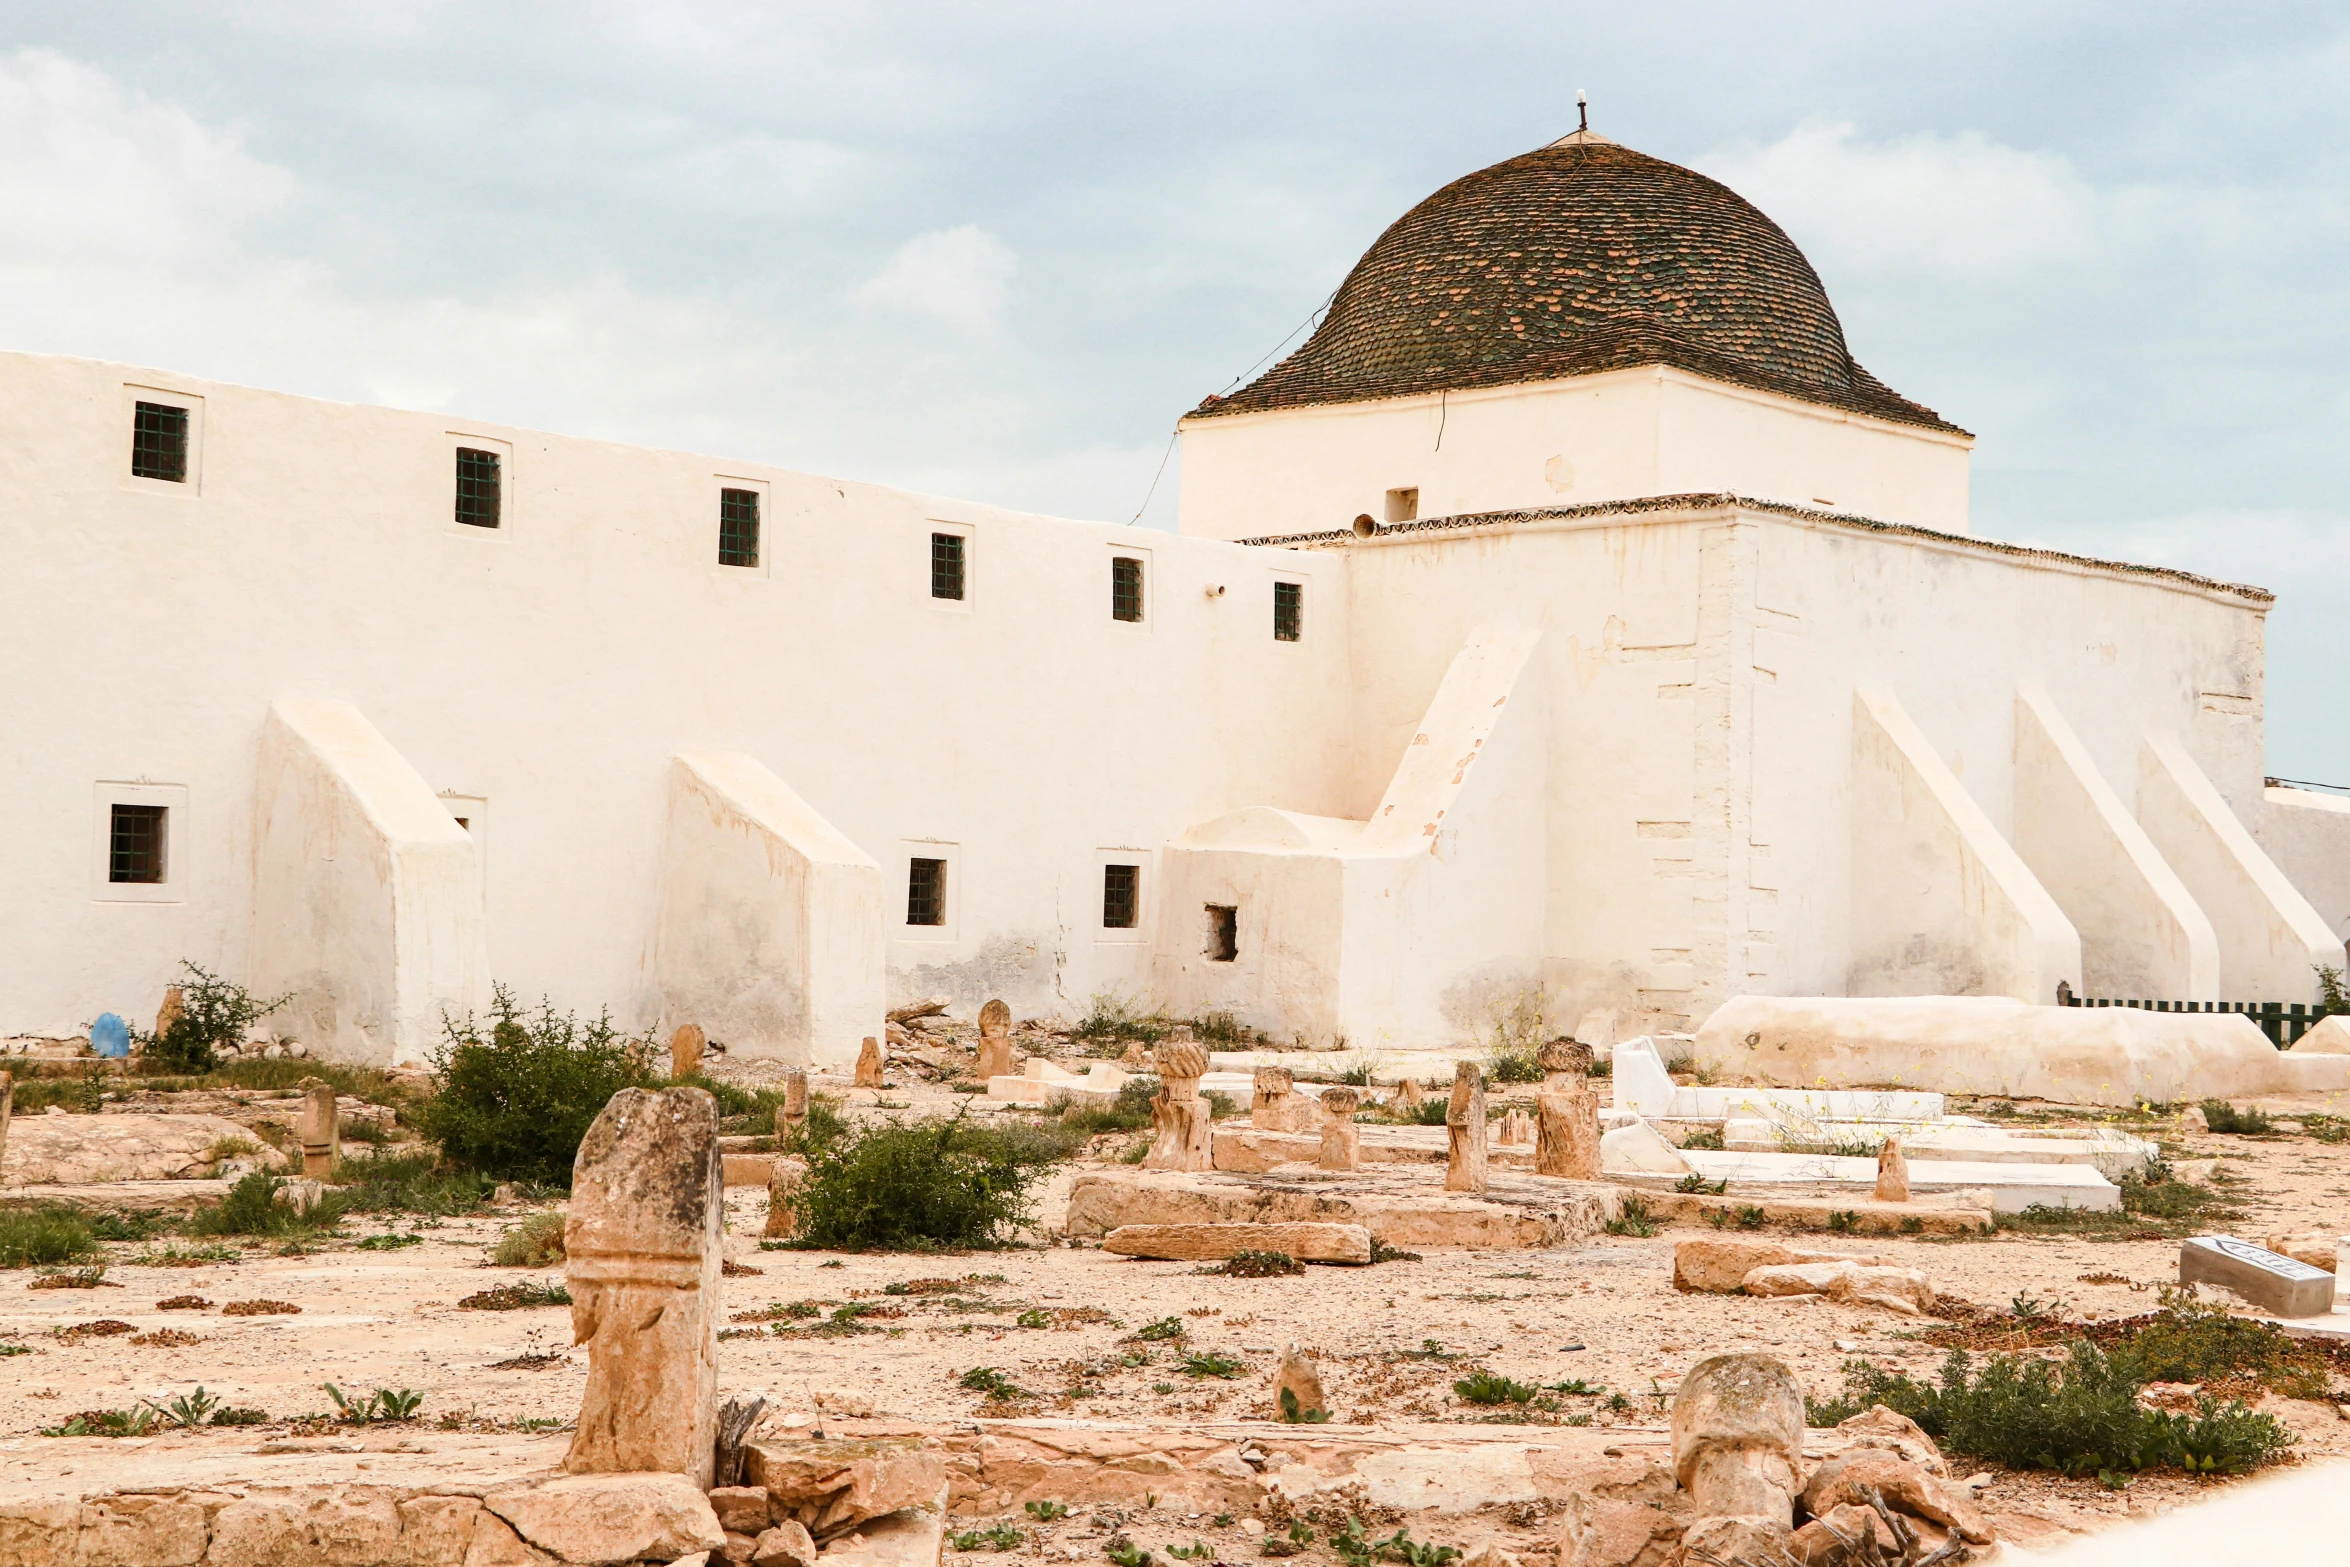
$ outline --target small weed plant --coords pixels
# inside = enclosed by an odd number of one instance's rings
[[[1074,1037],[1094,1043],[1111,1043],[1132,1040],[1150,1044],[1164,1040],[1172,1031],[1175,1023],[1162,1011],[1142,1011],[1135,1002],[1115,990],[1104,990],[1094,993],[1088,1014],[1072,1030]]]
[[[958,1385],[965,1390],[981,1393],[992,1401],[1009,1402],[1027,1399],[1033,1395],[1013,1382],[995,1367],[980,1366],[966,1371],[958,1378]]]
[[[328,1383],[321,1386],[336,1406],[340,1420],[352,1424],[367,1424],[379,1421],[397,1422],[415,1418],[422,1401],[422,1394],[409,1390],[378,1389],[368,1398],[356,1398],[345,1394],[334,1384]]]
[[[1214,1554],[1213,1548],[1201,1540],[1196,1538],[1190,1546],[1168,1546],[1167,1553],[1170,1557],[1187,1561],[1198,1561],[1207,1559]]]
[[[297,1211],[292,1204],[278,1200],[287,1183],[280,1177],[264,1172],[254,1172],[239,1179],[220,1203],[197,1214],[188,1224],[188,1233],[200,1236],[232,1235],[292,1239],[310,1238],[333,1230],[346,1212],[346,1200],[339,1191],[327,1194],[307,1210]]]
[[[2266,1135],[2274,1132],[2274,1123],[2268,1114],[2256,1107],[2238,1108],[2222,1100],[2208,1099],[2201,1102],[2201,1108],[2211,1131],[2216,1134],[2251,1135]]]
[[[491,1262],[498,1266],[533,1268],[548,1268],[564,1261],[566,1256],[564,1240],[565,1214],[551,1211],[533,1215],[506,1231],[492,1250]]]
[[[1001,1552],[1019,1549],[1026,1541],[1025,1531],[1007,1522],[999,1522],[985,1531],[959,1531],[950,1536],[953,1549],[966,1552],[987,1551]]]
[[[1242,1278],[1259,1278],[1301,1275],[1306,1271],[1304,1266],[1282,1251],[1244,1250],[1236,1253],[1219,1267],[1210,1271],[1227,1277]]]
[[[1032,1500],[1024,1503],[1024,1511],[1032,1518],[1042,1523],[1052,1523],[1068,1516],[1071,1510],[1066,1504],[1050,1500]]]
[[[1727,1179],[1709,1182],[1700,1174],[1692,1172],[1675,1183],[1674,1191],[1678,1193],[1708,1195],[1721,1195],[1727,1191]]]
[[[1622,1201],[1617,1217],[1606,1222],[1603,1228],[1607,1234],[1622,1237],[1652,1237],[1658,1232],[1653,1217],[1645,1202],[1637,1196],[1626,1196]]]
[[[1480,1370],[1454,1382],[1454,1393],[1465,1403],[1486,1407],[1508,1404],[1525,1404],[1533,1398],[1538,1390],[1534,1387],[1485,1370]]]
[[[1212,1352],[1188,1354],[1175,1368],[1184,1374],[1197,1378],[1232,1379],[1248,1368],[1245,1362]]]
[[[457,1303],[460,1309],[485,1310],[509,1310],[571,1305],[572,1300],[564,1284],[531,1281],[500,1286],[464,1297]]]
[[[1186,1331],[1186,1326],[1181,1317],[1169,1316],[1152,1322],[1137,1330],[1132,1338],[1145,1342],[1161,1342],[1182,1338]]]

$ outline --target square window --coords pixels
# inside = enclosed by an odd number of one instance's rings
[[[1304,584],[1277,580],[1274,584],[1273,633],[1276,640],[1290,642],[1301,641],[1302,632]]]
[[[1211,904],[1206,906],[1207,924],[1205,954],[1211,961],[1232,962],[1237,959],[1237,907]]]
[[[1102,924],[1106,929],[1133,930],[1138,925],[1140,865],[1112,863],[1104,866]]]
[[[942,927],[946,921],[946,883],[947,863],[944,859],[910,858],[906,924],[913,926]]]
[[[720,520],[719,561],[721,565],[754,568],[759,565],[760,497],[757,491],[725,487],[720,493]]]
[[[966,569],[966,539],[962,534],[935,532],[931,535],[931,596],[938,599],[961,600],[965,597]]]
[[[497,452],[461,446],[455,450],[455,498],[454,519],[458,524],[495,529],[501,525],[502,497],[501,457]]]
[[[183,407],[141,401],[135,402],[132,462],[132,476],[178,483],[186,483],[189,456],[190,410]]]
[[[1419,490],[1417,486],[1389,489],[1385,495],[1385,521],[1390,524],[1413,521],[1417,519],[1419,500]]]
[[[122,884],[161,884],[166,880],[168,808],[162,806],[116,803],[110,807],[108,882]]]
[[[1117,556],[1112,559],[1112,611],[1114,619],[1124,622],[1140,622],[1143,618],[1143,562],[1136,557]]]

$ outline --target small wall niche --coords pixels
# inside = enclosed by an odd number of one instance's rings
[[[1232,905],[1207,904],[1205,908],[1205,935],[1204,954],[1212,962],[1235,962],[1238,955],[1238,908]]]

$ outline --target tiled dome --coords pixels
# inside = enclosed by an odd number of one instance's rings
[[[1195,417],[1554,379],[1653,364],[1892,420],[1950,429],[1934,412],[1895,394],[1852,360],[1833,307],[1811,265],[1784,232],[1758,209],[1715,180],[1583,131],[1457,180],[1421,202],[1383,233],[1342,283],[1323,322],[1300,349],[1231,397],[1208,397]]]

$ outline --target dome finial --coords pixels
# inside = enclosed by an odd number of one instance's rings
[[[1579,122],[1578,131],[1585,133],[1589,133],[1587,92],[1579,88],[1576,93]]]

